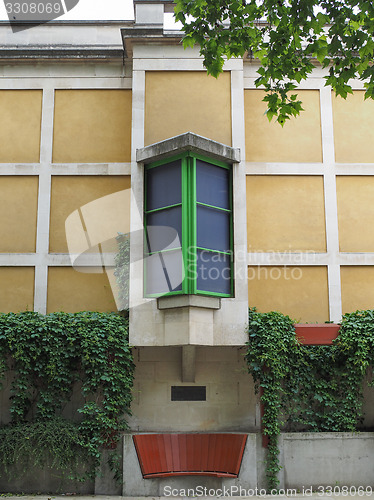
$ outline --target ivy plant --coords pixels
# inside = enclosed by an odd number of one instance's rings
[[[268,437],[267,462],[267,468],[266,472],[269,490],[276,488],[278,484],[277,475],[280,469],[278,457],[279,452],[277,444],[277,440],[281,430],[281,422],[280,418],[282,406],[283,382],[292,368],[289,362],[289,353],[299,349],[299,345],[296,340],[293,322],[289,317],[277,312],[261,314],[250,308],[249,315],[249,335],[248,348],[246,356],[249,371],[252,375],[254,380],[256,394],[261,387],[261,401],[263,405],[262,432]]]
[[[127,428],[126,415],[130,414],[134,367],[131,349],[128,340],[128,319],[115,314],[93,312],[40,314],[32,312],[0,314],[0,375],[4,376],[6,370],[14,373],[9,404],[11,420],[10,424],[0,428],[0,463],[7,472],[22,460],[40,467],[47,464],[69,471],[78,462],[86,466],[86,477],[93,477],[99,467],[103,448],[115,448],[121,432]],[[81,389],[81,399],[71,420],[62,418],[64,407],[71,399],[73,389],[78,383]]]
[[[277,441],[281,430],[319,432],[356,431],[362,422],[363,384],[369,368],[374,364],[374,311],[358,311],[343,316],[339,335],[332,346],[307,346],[298,342],[295,335],[294,322],[288,317],[278,312],[260,313],[253,309],[249,309],[249,336],[246,358],[248,368],[254,379],[256,392],[261,392],[260,397],[263,408],[262,431],[268,438],[267,463],[267,475],[269,491],[277,487],[279,483],[277,476],[280,469],[278,458],[279,451]]]
[[[348,93],[352,93],[351,79],[355,78],[364,82],[365,98],[374,98],[374,67],[372,63],[374,51],[374,3],[366,0],[341,0],[337,1],[323,0],[291,0],[285,1],[262,0],[176,0],[175,19],[182,23],[184,32],[183,44],[185,48],[198,44],[207,72],[216,77],[222,72],[225,58],[249,56],[259,62],[258,76],[254,85],[264,88],[266,93],[264,100],[268,106],[266,114],[269,119],[275,118],[282,126],[290,117],[297,116],[302,109],[302,103],[293,92],[300,83],[310,77],[316,63],[326,69],[325,81],[339,96],[346,98]]]

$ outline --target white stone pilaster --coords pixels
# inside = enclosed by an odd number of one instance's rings
[[[321,122],[324,174],[324,188],[325,210],[326,232],[326,241],[328,257],[328,284],[329,302],[330,320],[336,322],[340,321],[342,312],[340,271],[339,258],[339,243],[338,220],[337,203],[336,184],[335,159],[333,122],[332,99],[331,89],[328,87],[322,87],[320,91]]]
[[[50,215],[51,193],[51,173],[49,167],[52,161],[53,133],[54,97],[54,88],[46,88],[43,92],[43,103],[42,110],[41,131],[40,162],[41,166],[39,176],[38,207],[37,224],[36,247],[35,283],[34,292],[34,310],[43,314],[47,312],[47,295],[48,273],[47,257],[49,250],[49,237]],[[46,167],[44,171],[43,167]]]

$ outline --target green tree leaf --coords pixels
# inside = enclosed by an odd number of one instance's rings
[[[349,80],[354,78],[365,81],[374,79],[372,62],[374,51],[374,4],[365,0],[342,0],[338,2],[322,2],[318,0],[278,2],[267,0],[260,2],[253,0],[176,0],[175,19],[182,22],[184,33],[183,47],[189,47],[198,44],[208,73],[216,77],[222,72],[225,59],[232,57],[242,57],[246,52],[260,63],[259,76],[255,83],[256,87],[264,86],[267,94],[284,92],[283,97],[273,106],[269,100],[267,117],[273,119],[282,125],[291,117],[296,117],[302,110],[302,106],[285,107],[285,102],[290,100],[286,87],[289,82],[299,84],[308,78],[317,62],[329,70],[326,79],[326,85],[330,85],[337,94],[344,98],[351,92]],[[364,97],[373,99],[372,84]],[[311,56],[315,57],[315,62],[311,61]]]

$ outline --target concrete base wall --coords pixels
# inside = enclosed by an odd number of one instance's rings
[[[123,444],[123,482],[122,487],[115,482],[106,463],[107,456],[103,457],[101,475],[96,478],[95,482],[78,483],[66,480],[62,480],[59,473],[50,469],[40,471],[30,470],[16,478],[7,479],[2,475],[0,479],[0,493],[70,493],[133,496],[195,496],[199,496],[203,490],[227,491],[231,495],[252,496],[256,494],[265,494],[266,482],[265,460],[267,451],[262,447],[262,437],[260,433],[250,433],[248,437],[238,479],[197,476],[182,476],[154,479],[143,479],[138,459],[131,434],[125,434]],[[279,474],[280,488],[286,491],[300,492],[312,489],[318,491],[318,487],[337,486],[374,487],[374,433],[283,433],[279,440],[281,470]]]
[[[374,433],[286,433],[281,436],[280,441],[282,467],[281,481],[284,488],[296,488],[302,490],[303,487],[334,486],[374,486]]]
[[[95,493],[95,486],[93,480],[81,482],[71,480],[62,477],[61,471],[49,468],[42,469],[31,468],[23,470],[17,466],[11,469],[12,476],[5,475],[4,471],[0,468],[0,494],[4,493],[21,494],[72,494],[89,495]]]
[[[35,468],[28,468],[24,470],[19,466],[12,467],[9,474],[5,474],[5,471],[0,468],[0,493],[27,494],[55,494],[102,495],[120,495],[122,490],[122,485],[114,479],[113,474],[108,464],[109,452],[104,450],[102,456],[100,469],[97,476],[93,479],[87,480],[83,482],[69,479],[63,476],[61,471],[47,467],[43,469]],[[121,440],[118,446],[121,452],[123,448]],[[70,471],[64,471],[65,475]]]
[[[299,491],[304,491],[311,488],[318,491],[318,487],[337,486],[374,487],[374,433],[283,433],[279,438],[281,470],[279,474],[280,489]],[[191,490],[188,496],[193,496],[193,489],[196,497],[202,489],[222,490],[226,488],[230,495],[253,496],[262,489],[263,494],[266,487],[266,476],[265,465],[266,451],[262,446],[262,438],[260,433],[251,433],[248,437],[239,475],[237,479],[205,477],[201,476],[184,476],[154,479],[143,479],[131,433],[124,436],[123,496],[187,496],[187,489]]]

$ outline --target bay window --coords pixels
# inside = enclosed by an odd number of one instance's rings
[[[145,296],[156,297],[163,295],[193,294],[232,297],[234,292],[233,273],[232,165],[190,152],[145,165],[144,219],[145,223],[144,256],[145,268]]]

